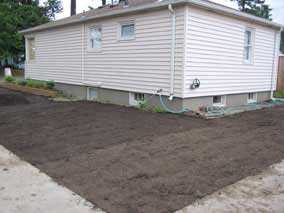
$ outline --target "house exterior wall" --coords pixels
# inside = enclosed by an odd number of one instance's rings
[[[38,33],[30,35],[26,35],[26,39],[30,37],[35,37],[35,60],[30,61],[26,61],[25,70],[25,77],[28,78],[42,80],[53,80],[57,82],[67,83],[74,84],[82,84],[82,55],[82,44],[81,40],[82,28],[80,25],[74,25],[72,26],[59,28]]]
[[[270,28],[233,18],[196,8],[192,7],[187,7],[186,14],[186,50],[184,92],[184,97],[196,97],[233,94],[239,94],[252,92],[271,91],[271,78],[273,78],[273,90],[276,85],[278,57],[280,38],[280,33],[275,29]],[[253,29],[255,35],[254,44],[254,49],[253,64],[243,64],[244,52],[244,35],[247,27]],[[201,84],[200,88],[192,90],[190,86],[194,78],[199,78]],[[274,45],[275,36],[276,34],[276,45]]]
[[[169,95],[170,79],[171,37],[171,15],[167,9],[147,12],[96,21],[39,32],[33,35],[27,35],[26,37],[35,36],[35,61],[26,61],[26,77],[41,80],[52,80],[61,83],[80,85],[99,86],[103,88],[145,93],[156,93],[157,90],[162,89],[164,95]],[[183,85],[184,21],[184,6],[176,9],[177,13],[176,26],[176,53],[174,90],[175,96],[182,97]],[[102,29],[102,47],[100,51],[90,51],[88,48],[89,27],[100,26]],[[127,41],[118,41],[118,31],[120,23],[125,21],[134,21],[135,25],[135,39]]]

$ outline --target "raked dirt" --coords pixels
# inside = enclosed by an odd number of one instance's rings
[[[57,184],[49,177],[28,163],[19,159],[18,157],[0,145],[0,212],[3,213],[67,213],[105,213],[102,211],[94,207],[94,205],[79,196],[66,188]]]
[[[175,213],[247,213],[265,212],[274,213],[284,213],[284,160],[280,163],[272,166],[260,174],[255,176],[251,176],[244,179],[234,184],[216,192],[209,196],[197,201],[193,204]]]

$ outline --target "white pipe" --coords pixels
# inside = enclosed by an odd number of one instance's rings
[[[84,77],[85,65],[85,46],[84,48],[85,41],[84,43],[85,39],[85,25],[83,22],[82,27],[82,33],[81,37],[82,35],[81,42],[82,42],[81,46],[82,44],[81,55],[82,53],[81,58],[82,56],[81,61],[82,65],[81,63],[82,74],[81,72],[82,78],[82,82],[84,85],[85,81]]]
[[[274,81],[275,62],[276,52],[276,44],[277,36],[277,32],[275,32],[274,35],[274,42],[273,57],[272,69],[271,78],[271,83],[270,94],[271,92],[270,96],[271,100],[275,100],[274,95],[273,85]],[[281,36],[281,31],[284,29],[282,28],[281,27],[280,34]]]
[[[171,3],[170,5],[169,3],[168,8],[172,16],[172,34],[171,49],[171,53],[170,70],[170,93],[169,100],[172,101],[174,97],[174,86],[175,68],[175,57],[176,39],[176,14],[174,9],[173,8]]]

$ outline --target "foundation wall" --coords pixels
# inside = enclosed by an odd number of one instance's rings
[[[176,98],[175,97],[173,101],[169,101],[167,96],[163,96],[163,101],[168,108],[172,110],[180,110],[184,108],[195,111],[199,111],[201,107],[204,107],[213,105],[213,96],[199,97],[181,99],[183,98]],[[130,96],[130,92],[126,91],[117,90],[102,88],[95,88],[97,96],[94,100],[100,102],[105,103],[109,103],[126,106],[131,106]],[[88,99],[88,86],[80,86],[68,84],[56,83],[56,89],[60,90],[64,95],[78,98],[84,100]],[[225,97],[225,106],[230,107],[244,105],[248,104],[248,93],[241,94],[237,94],[223,96]],[[158,95],[145,94],[145,98],[147,101],[147,107],[158,107],[163,108],[162,104],[160,103],[160,99]],[[262,102],[266,101],[270,99],[270,90],[265,92],[260,92],[256,93],[256,102]]]

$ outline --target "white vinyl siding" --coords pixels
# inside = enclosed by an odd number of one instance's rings
[[[171,37],[171,15],[166,8],[162,10],[153,11],[90,22],[84,25],[80,24],[36,33],[36,53],[37,63],[26,63],[26,77],[43,80],[54,80],[57,82],[81,85],[96,86],[100,85],[103,88],[107,88],[142,93],[153,93],[162,88],[164,95],[169,95],[170,79]],[[176,97],[182,97],[183,85],[183,77],[184,23],[184,8],[182,7],[177,9],[176,36],[176,51],[175,74],[174,93]],[[129,22],[129,20],[135,20],[135,40],[120,41],[117,37],[118,33],[118,27],[122,23]],[[100,51],[89,51],[89,30],[94,26],[100,26],[102,35],[101,47]],[[84,38],[82,47],[82,35],[85,34]]]
[[[110,19],[97,22],[102,28],[102,34],[103,38],[102,43],[103,48],[100,53],[85,52],[84,84],[92,85],[100,85],[105,88],[129,91],[140,93],[153,93],[162,88],[165,95],[169,95],[170,79],[171,40],[171,16],[168,9],[140,14]],[[174,90],[175,96],[182,97],[183,46],[184,40],[184,8],[177,9],[176,44],[175,81]],[[117,40],[118,30],[122,23],[130,23],[128,22],[135,19],[135,39],[124,41]],[[92,26],[93,22],[85,25],[86,28]]]
[[[279,34],[277,30],[234,18],[232,18],[212,12],[190,7],[188,10],[187,20],[185,74],[184,91],[185,97],[193,97],[219,95],[233,94],[266,91],[270,91],[271,87],[271,79],[273,70],[273,89],[275,87],[278,60]],[[252,44],[251,53],[253,64],[244,64],[244,36],[247,29],[252,29]],[[199,79],[201,84],[200,88],[191,90],[190,86],[195,78]],[[274,41],[275,33],[277,33],[276,45],[274,50]],[[273,65],[273,54],[275,50],[274,66]]]
[[[31,63],[27,60],[25,67],[25,77],[34,79],[43,80],[53,80],[57,82],[73,84],[82,84],[82,43],[80,38],[82,37],[82,29],[81,25],[77,25],[50,30],[34,34],[35,40],[35,46],[36,50],[35,54],[36,60]]]

